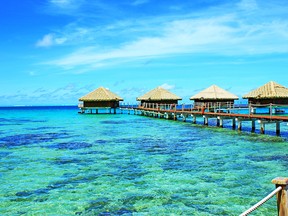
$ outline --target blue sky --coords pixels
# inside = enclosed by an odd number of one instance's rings
[[[101,86],[108,88],[125,99],[125,103],[134,103],[137,97],[158,86],[163,86],[183,98],[183,103],[189,103],[189,98],[210,85],[215,84],[241,97],[252,90],[272,80],[288,87],[288,5],[286,0],[196,0],[190,1],[168,0],[29,0],[22,1],[13,0],[0,0],[0,58],[1,80],[0,105],[38,105],[77,104],[80,97]]]

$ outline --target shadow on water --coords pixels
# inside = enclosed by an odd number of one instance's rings
[[[54,141],[57,139],[69,138],[73,137],[68,132],[62,131],[60,132],[53,133],[55,132],[43,133],[24,134],[20,134],[8,136],[0,138],[0,147],[13,148],[13,147],[24,146],[32,145],[41,143],[45,143]]]

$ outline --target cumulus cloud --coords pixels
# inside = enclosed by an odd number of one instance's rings
[[[52,34],[48,34],[46,35],[42,38],[43,39],[37,41],[36,46],[39,47],[48,47],[52,45],[53,45],[53,36]]]
[[[52,34],[47,34],[43,36],[43,38],[37,41],[36,44],[37,47],[51,47],[49,46],[64,44],[62,43],[66,42],[67,38],[57,38]]]

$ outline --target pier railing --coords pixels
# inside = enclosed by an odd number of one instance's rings
[[[147,102],[140,104],[139,103],[138,108],[151,109],[155,109],[163,111],[167,110],[168,111],[202,111],[204,108],[206,112],[223,113],[239,113],[243,110],[246,110],[247,114],[252,115],[258,113],[258,110],[256,113],[256,109],[261,108],[266,108],[268,109],[261,114],[269,114],[269,115],[285,113],[285,108],[288,108],[288,105],[282,104],[251,104],[253,103],[247,104],[236,104],[233,102],[196,102],[192,104],[172,104],[150,103],[145,103]]]
[[[180,104],[170,104],[152,103],[148,103],[144,102],[146,103],[139,104],[138,108],[151,109],[156,109],[160,111],[199,111],[203,110],[203,107],[206,111],[215,112],[228,112],[243,109],[248,109],[248,105],[236,104],[232,102],[224,102],[226,103],[220,102],[196,102],[192,104],[184,104],[186,103]]]
[[[288,178],[278,177],[274,179],[273,178],[272,182],[276,187],[277,188],[260,201],[247,210],[243,212],[240,216],[244,216],[248,215],[257,209],[270,199],[275,195],[276,195],[277,199],[277,204],[278,216],[288,216],[288,194],[287,192]]]

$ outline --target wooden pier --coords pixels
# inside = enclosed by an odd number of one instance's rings
[[[280,136],[281,131],[280,124],[282,122],[288,122],[288,116],[277,116],[270,114],[271,115],[254,114],[250,112],[247,114],[233,113],[233,109],[221,109],[221,112],[216,112],[206,111],[200,108],[196,109],[191,107],[191,109],[185,109],[184,106],[179,109],[179,106],[173,105],[147,105],[144,107],[139,106],[138,108],[134,108],[134,114],[148,116],[158,118],[163,118],[167,119],[174,120],[180,119],[185,122],[188,118],[192,118],[192,123],[197,123],[197,118],[203,119],[203,124],[207,126],[209,125],[209,120],[212,119],[216,120],[216,124],[219,128],[224,126],[224,120],[232,120],[232,130],[237,128],[240,132],[242,129],[242,122],[247,121],[251,122],[251,132],[255,132],[256,128],[256,121],[260,126],[260,133],[265,135],[265,126],[268,124],[275,124],[276,135]]]

